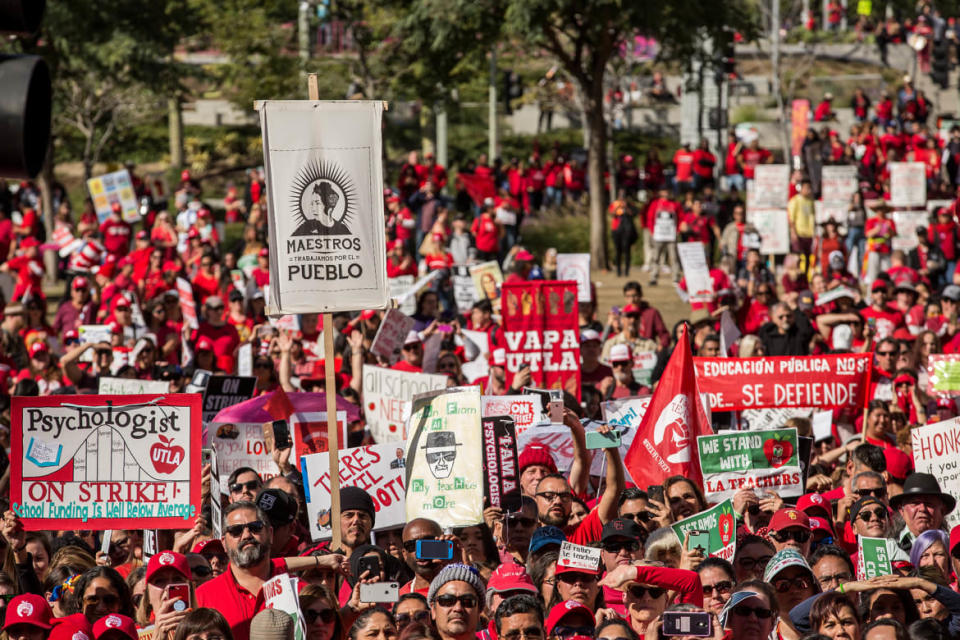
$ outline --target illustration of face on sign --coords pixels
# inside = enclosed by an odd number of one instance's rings
[[[462,442],[457,444],[454,431],[438,431],[429,433],[424,448],[426,461],[433,476],[438,479],[444,479],[449,477],[455,460],[457,456],[457,447],[462,446]]]
[[[683,394],[677,394],[657,419],[654,430],[654,441],[659,448],[665,437],[669,437],[668,450],[672,452],[665,457],[669,463],[676,464],[690,461],[689,432],[689,427],[691,419],[691,408],[688,403],[688,397]]]
[[[350,220],[355,200],[353,185],[349,177],[341,169],[330,163],[315,163],[302,169],[294,182],[292,194],[298,225],[292,236],[343,235],[350,235],[351,233],[346,223]]]

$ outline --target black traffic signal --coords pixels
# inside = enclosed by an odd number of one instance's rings
[[[50,74],[45,61],[38,56],[0,56],[0,147],[0,177],[23,179],[35,177],[42,167],[49,143],[52,95]],[[38,31],[45,7],[45,0],[0,0],[0,34],[27,35]]]
[[[949,85],[950,55],[949,43],[945,40],[941,40],[933,44],[931,67],[931,80],[943,89],[947,89]]]

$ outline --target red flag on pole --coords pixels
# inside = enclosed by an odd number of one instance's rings
[[[272,416],[276,420],[287,420],[296,410],[281,386],[275,391],[263,406],[264,410]]]
[[[658,484],[670,476],[681,475],[703,488],[695,437],[714,433],[699,394],[687,327],[683,325],[677,343],[625,458],[625,464],[635,484],[640,487]]]

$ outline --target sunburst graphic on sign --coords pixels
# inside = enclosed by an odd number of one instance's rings
[[[294,212],[296,228],[292,236],[351,235],[350,226],[357,212],[357,191],[350,176],[339,166],[333,162],[316,160],[303,167],[298,173],[291,186],[290,203]]]

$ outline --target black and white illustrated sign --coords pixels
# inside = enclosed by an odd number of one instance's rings
[[[383,103],[379,101],[263,101],[258,104],[262,127],[269,207],[271,280],[268,304],[271,315],[383,308],[389,303],[386,269],[384,217],[382,190],[381,122]]]

